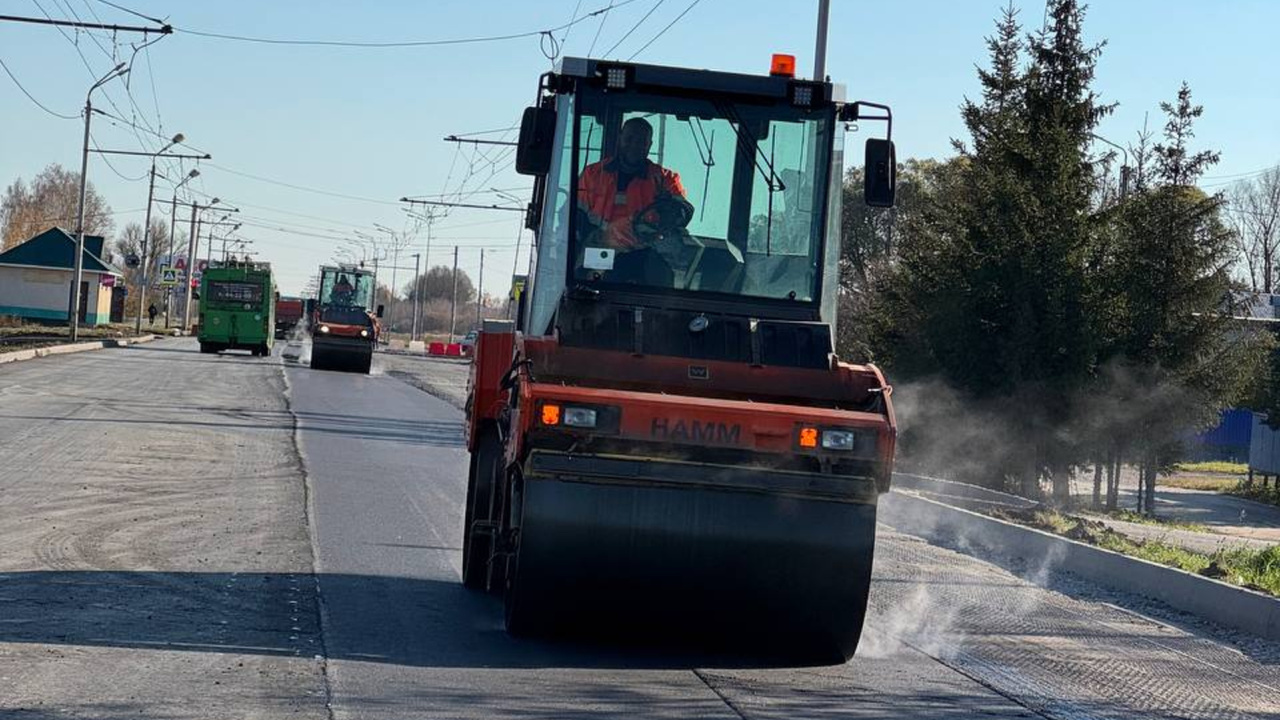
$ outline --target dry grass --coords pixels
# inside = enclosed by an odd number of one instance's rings
[[[1176,466],[1178,471],[1193,474],[1207,474],[1248,475],[1248,465],[1244,463],[1234,463],[1219,461],[1205,462],[1181,463]]]
[[[0,323],[0,353],[69,343],[69,328],[64,326],[9,323]],[[94,340],[117,337],[130,337],[135,335],[131,322],[89,327],[80,327],[78,336],[83,340]],[[149,333],[144,326],[144,335]]]
[[[1118,509],[1110,511],[1095,511],[1087,507],[1075,508],[1084,517],[1103,517],[1130,523],[1164,527],[1195,532],[1211,532],[1207,526],[1164,517],[1141,514],[1127,509]]]
[[[1240,482],[1240,477],[1235,475],[1209,475],[1185,472],[1179,472],[1167,477],[1161,477],[1157,482],[1157,487],[1171,487],[1183,489],[1200,490],[1216,492],[1227,492],[1236,487]]]
[[[1135,540],[1096,521],[1042,508],[1024,510],[998,510],[992,513],[996,517],[1049,532],[1116,552],[1213,578],[1280,597],[1280,546],[1273,546],[1262,550],[1238,548],[1220,550],[1210,555],[1191,551],[1165,542]]]

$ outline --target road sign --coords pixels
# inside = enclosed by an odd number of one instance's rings
[[[178,276],[178,271],[173,268],[163,267],[161,270],[161,277],[160,284],[164,286],[172,286],[177,285],[179,281]]]
[[[175,268],[178,270],[185,270],[187,266],[186,257],[180,257],[176,259]]]
[[[196,269],[197,273],[203,273],[208,267],[208,260],[196,260]],[[193,275],[194,277],[198,277],[200,275]]]

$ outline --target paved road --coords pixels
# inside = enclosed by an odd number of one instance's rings
[[[1263,504],[1232,496],[1209,492],[1177,488],[1162,488],[1157,481],[1156,511],[1164,516],[1205,525],[1215,532],[1234,537],[1266,541],[1272,544],[1280,544],[1280,507]],[[1126,497],[1130,504],[1134,501],[1130,497]]]
[[[359,376],[281,367],[277,359],[200,356],[188,340],[25,363],[0,371],[0,717],[673,718],[953,718],[968,717],[1228,718],[1280,716],[1280,652],[1265,643],[1226,644],[1191,626],[1183,630],[1112,605],[1130,602],[1053,576],[1051,563],[1014,572],[885,530],[881,533],[869,626],[859,657],[844,666],[820,668],[743,667],[741,663],[662,652],[510,640],[502,631],[500,603],[460,588],[458,543],[466,457],[457,409],[385,374]]]
[[[1212,554],[1219,550],[1243,547],[1265,549],[1276,543],[1280,538],[1273,540],[1262,537],[1211,531],[1193,531],[1162,524],[1146,524],[1129,522],[1103,515],[1084,513],[1088,517],[1134,539],[1163,542],[1206,554]],[[970,485],[936,480],[922,476],[899,473],[895,478],[896,487],[954,506],[985,513],[998,509],[1014,510],[1035,507],[1038,503],[1021,497]],[[1192,509],[1210,506],[1222,500],[1239,500],[1210,493],[1183,493],[1183,497]],[[1172,516],[1162,509],[1162,517]]]
[[[0,718],[325,718],[314,579],[305,512],[303,477],[279,365],[268,358],[200,356],[192,341],[164,342],[0,365]]]

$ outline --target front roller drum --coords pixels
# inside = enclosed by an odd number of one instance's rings
[[[312,369],[360,373],[368,374],[371,370],[373,351],[372,344],[366,342],[352,343],[313,339],[310,365]]]
[[[550,632],[588,637],[659,638],[806,662],[843,662],[854,654],[862,628],[872,568],[876,510],[874,502],[848,502],[706,488],[684,488],[528,478],[513,484],[513,539],[506,601],[508,629],[515,634]]]

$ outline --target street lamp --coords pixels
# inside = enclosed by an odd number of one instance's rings
[[[1129,163],[1129,157],[1127,149],[1094,133],[1090,133],[1092,138],[1121,151],[1124,157],[1124,161],[1121,170],[1121,179],[1120,199],[1122,203],[1127,196],[1131,170]]]
[[[101,153],[116,154],[142,154],[151,156],[151,165],[149,173],[149,189],[141,251],[142,263],[137,316],[135,324],[135,333],[140,333],[141,317],[146,307],[145,300],[149,280],[148,271],[150,263],[149,242],[151,213],[154,200],[154,190],[156,173],[156,160],[159,156],[195,159],[211,159],[210,154],[197,155],[165,154],[169,149],[185,141],[185,136],[181,133],[174,135],[168,144],[155,153],[139,153],[115,151],[97,151]],[[198,175],[198,171],[193,169],[186,179],[179,186],[192,177]],[[174,196],[176,202],[176,186]]]
[[[193,168],[181,182],[174,186],[171,204],[171,226],[169,236],[169,243],[168,254],[170,263],[172,264],[176,229],[176,210],[178,190],[183,187],[186,183],[200,175],[199,170]],[[173,286],[170,286],[165,299],[165,328],[170,329],[170,309],[173,293]]]
[[[201,205],[197,203],[191,203],[192,211],[190,222],[191,223],[187,258],[188,258],[188,279],[185,283],[185,300],[183,328],[185,332],[189,332],[191,327],[191,314],[192,286],[189,278],[194,274],[194,264],[198,247],[196,243],[198,242],[197,218],[199,212],[213,208],[221,202],[220,198],[214,197],[208,205]],[[219,208],[232,212],[240,212],[235,208]]]
[[[388,308],[388,328],[394,327],[395,313],[398,302],[398,292],[397,277],[399,252],[404,248],[406,238],[390,228],[374,222],[374,227],[387,233],[391,239],[391,247],[392,273],[390,299],[390,308]]]
[[[93,110],[91,98],[93,92],[108,81],[128,73],[127,63],[121,62],[93,84],[86,95],[84,135],[82,149],[82,160],[77,217],[76,244],[72,285],[69,301],[68,315],[70,331],[70,340],[75,343],[78,339],[79,319],[79,307],[81,299],[80,285],[83,273],[84,229],[84,221],[87,185],[87,167],[90,139],[90,127]]]
[[[419,310],[421,291],[422,286],[419,280],[421,253],[414,253],[413,256],[415,260],[415,271],[413,285],[413,300],[411,334],[410,342],[417,341],[419,323]]]

